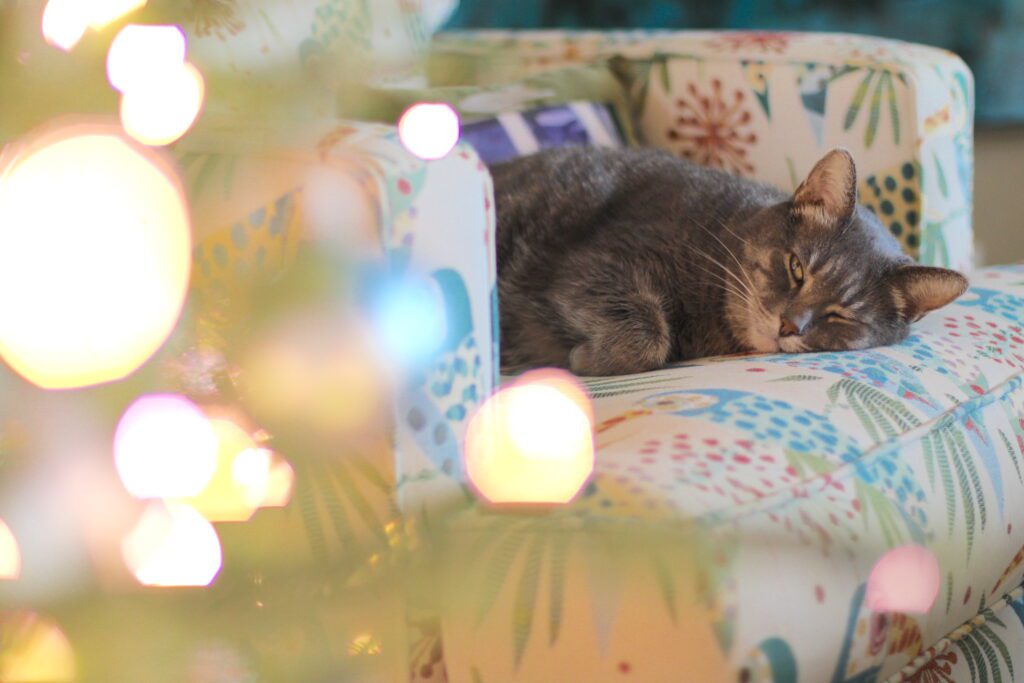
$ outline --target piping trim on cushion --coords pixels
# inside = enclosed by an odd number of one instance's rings
[[[988,623],[988,619],[979,613],[971,618],[942,638],[885,680],[885,683],[902,683],[909,680],[913,676],[924,666],[941,654],[962,638],[976,629]],[[994,613],[1002,611],[1011,602],[1024,595],[1024,583],[1011,591],[1003,595],[1001,599],[989,606],[989,610]]]

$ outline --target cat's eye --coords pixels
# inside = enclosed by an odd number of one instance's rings
[[[805,277],[803,265],[799,259],[795,254],[791,254],[789,258],[789,270],[797,286],[802,285]]]
[[[851,324],[857,322],[852,319],[841,314],[834,312],[830,312],[825,315],[826,322],[835,323],[846,323]]]

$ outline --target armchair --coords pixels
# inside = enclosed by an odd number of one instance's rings
[[[975,271],[972,290],[957,305],[929,316],[901,346],[850,353],[710,359],[633,377],[584,380],[594,400],[597,466],[591,483],[574,503],[541,522],[472,505],[446,523],[437,608],[445,674],[450,681],[679,680],[865,681],[880,680],[1011,680],[1022,669],[1024,549],[1024,484],[1020,463],[1024,448],[1024,268],[1007,266]],[[451,33],[436,37],[429,54],[434,84],[471,86],[519,79],[557,66],[608,61],[624,84],[643,142],[791,189],[826,148],[841,145],[851,149],[861,170],[860,195],[919,262],[970,269],[973,81],[964,63],[948,52],[891,41],[843,35],[752,33],[540,33]],[[429,521],[433,510],[468,501],[460,453],[468,416],[497,386],[493,201],[485,168],[466,145],[439,163],[413,160],[399,147],[393,128],[324,120],[286,143],[290,172],[283,173],[279,157],[243,152],[237,164],[195,164],[232,153],[197,140],[188,164],[200,234],[195,263],[200,290],[229,291],[258,250],[283,268],[303,230],[303,194],[311,167],[328,164],[355,178],[372,205],[365,228],[377,230],[385,255],[431,276],[446,310],[447,338],[428,375],[397,400],[390,480],[403,517]],[[912,587],[898,582],[888,591],[871,572],[884,552],[911,543],[937,557],[936,600],[915,613],[899,598]],[[665,547],[628,570],[565,531],[590,528],[605,523],[636,537],[682,526],[677,548]],[[412,643],[409,667],[414,680],[437,680],[439,666],[424,666],[433,649]],[[199,195],[199,188],[219,186],[229,198]]]

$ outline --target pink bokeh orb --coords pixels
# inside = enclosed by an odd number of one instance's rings
[[[941,580],[939,564],[934,554],[922,546],[910,544],[898,547],[888,551],[876,562],[869,576],[866,594],[866,606],[874,612],[898,612],[924,614],[930,610],[938,594]]]

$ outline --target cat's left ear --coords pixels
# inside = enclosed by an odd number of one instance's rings
[[[857,177],[855,164],[852,155],[845,149],[835,148],[818,161],[808,176],[797,189],[794,195],[791,209],[794,215],[806,222],[822,228],[831,228],[846,223],[855,212],[857,200]]]
[[[909,322],[916,321],[929,312],[947,305],[962,295],[970,285],[967,278],[957,271],[935,267],[912,265],[897,269],[889,278],[890,291],[894,305],[903,319]]]

